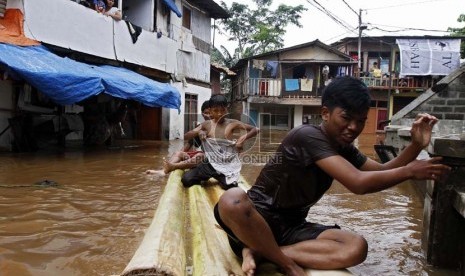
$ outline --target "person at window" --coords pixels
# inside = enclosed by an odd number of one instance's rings
[[[92,6],[98,13],[102,13],[103,14],[105,10],[106,6],[104,1],[102,0],[93,0]]]
[[[372,67],[370,68],[370,72],[371,76],[377,78],[381,78],[382,74],[382,72],[380,68],[379,70],[378,63],[376,62],[374,62]]]
[[[111,17],[115,20],[118,21],[122,19],[122,14],[120,10],[116,7],[114,7],[114,0],[105,0],[106,4],[103,13],[104,14]]]

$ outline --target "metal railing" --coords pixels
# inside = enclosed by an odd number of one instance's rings
[[[396,78],[382,77],[359,77],[367,86],[372,88],[387,89],[391,88],[396,89],[427,89],[431,87],[433,83],[430,78],[422,78],[408,77],[400,78],[394,77]]]

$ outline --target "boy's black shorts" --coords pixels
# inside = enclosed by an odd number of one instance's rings
[[[279,246],[294,244],[302,241],[315,239],[324,231],[328,229],[341,229],[336,223],[334,226],[328,226],[316,223],[307,222],[305,219],[298,223],[289,224],[289,220],[283,216],[258,208],[256,209],[264,218],[268,223]],[[214,208],[214,216],[218,223],[224,230],[227,234],[230,245],[234,253],[241,258],[244,245],[223,222],[220,217],[218,209],[218,204],[216,204]]]

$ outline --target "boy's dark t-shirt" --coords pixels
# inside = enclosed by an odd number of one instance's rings
[[[366,162],[367,158],[356,148],[352,144],[346,147],[340,148],[336,148],[330,144],[320,126],[306,125],[302,125],[291,130],[286,136],[278,148],[276,153],[268,162],[262,170],[252,188],[248,191],[248,195],[257,207],[277,211],[284,214],[288,212],[291,214],[305,217],[310,207],[318,201],[329,188],[332,184],[333,178],[318,167],[315,163],[318,160],[339,154],[359,169]]]

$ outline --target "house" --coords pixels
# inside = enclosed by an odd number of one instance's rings
[[[315,41],[241,59],[232,69],[237,75],[232,77],[232,94],[236,104],[234,109],[238,113],[244,113],[249,116],[250,123],[255,124],[260,127],[262,135],[269,130],[289,130],[294,127],[302,124],[319,123],[322,91],[325,86],[333,77],[353,74],[357,62],[349,56],[315,39]]]
[[[390,118],[434,85],[442,78],[458,68],[460,63],[460,45],[462,37],[440,36],[371,36],[369,37],[361,37],[360,58],[360,72],[355,73],[368,85],[373,101],[373,107],[370,111],[369,119],[363,133],[374,133],[382,131]],[[358,61],[358,37],[346,37],[330,45]],[[371,72],[374,64],[382,71],[380,75],[376,76]]]
[[[54,98],[56,92],[69,87],[64,83],[62,67],[49,66],[48,77],[59,83],[53,89],[40,86],[47,78],[41,75],[35,81],[20,70],[18,61],[0,57],[0,72],[4,76],[0,81],[0,134],[0,148],[12,149],[13,140],[24,140],[24,137],[13,137],[25,132],[24,121],[11,119],[26,114],[30,123],[27,131],[33,137],[37,128],[44,130],[42,122],[51,121],[52,136],[61,136],[62,142],[73,140],[83,140],[85,134],[80,120],[67,115],[81,115],[91,111],[98,112],[107,117],[119,112],[126,115],[116,120],[117,138],[146,139],[156,140],[181,138],[185,130],[190,128],[200,119],[198,114],[201,104],[211,96],[210,73],[211,19],[225,18],[229,15],[214,0],[155,0],[141,1],[119,0],[114,4],[122,11],[123,20],[116,21],[80,4],[81,0],[7,0],[5,17],[11,10],[23,17],[19,24],[26,38],[39,42],[43,48],[28,61],[38,68],[47,63],[45,57],[56,60],[61,66],[69,62],[67,70],[81,70],[77,73],[69,73],[84,78],[74,82],[75,86],[64,99]],[[76,126],[63,132],[60,127],[67,124]],[[18,47],[18,57],[30,47]],[[128,88],[121,80],[132,80],[132,86]],[[82,86],[89,83],[95,84],[95,88]],[[87,92],[74,100],[77,93]],[[22,145],[26,151],[28,146]],[[57,72],[52,74],[55,67]]]

